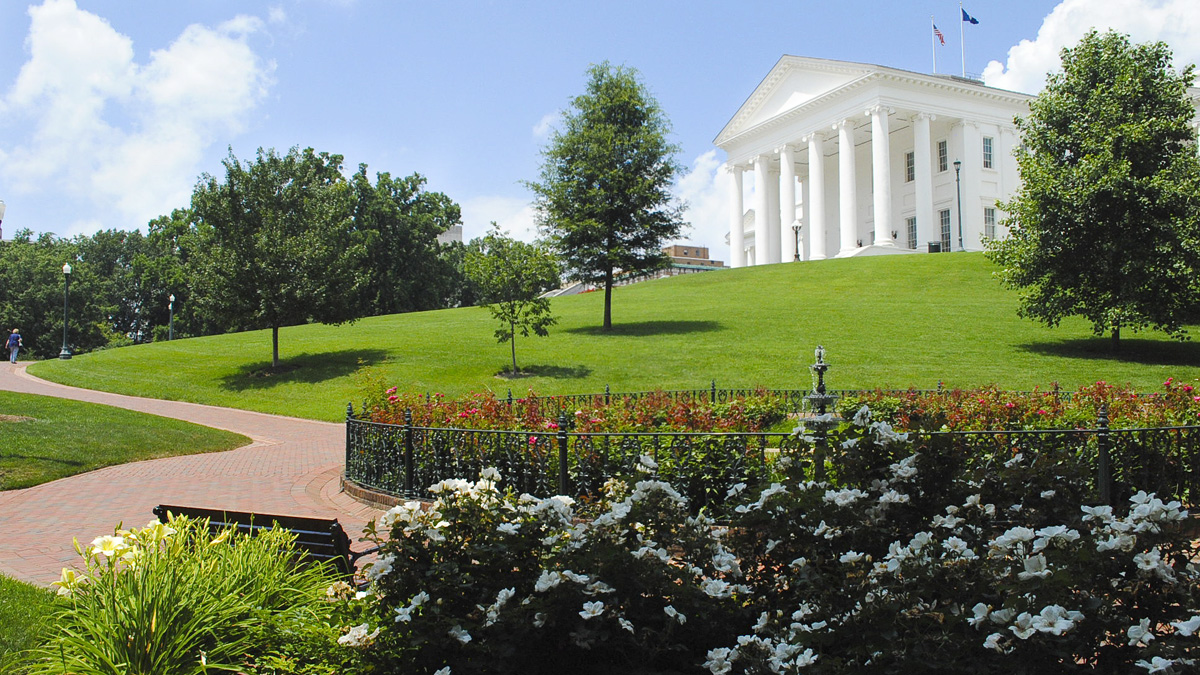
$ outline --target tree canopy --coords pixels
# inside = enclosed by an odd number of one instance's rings
[[[1119,345],[1120,328],[1151,328],[1182,337],[1184,324],[1195,317],[1200,288],[1200,173],[1195,134],[1190,125],[1196,111],[1186,93],[1194,78],[1193,65],[1174,71],[1170,49],[1162,42],[1132,45],[1126,35],[1092,31],[1074,47],[1062,50],[1062,72],[1049,75],[1046,89],[1031,102],[1029,117],[1016,120],[1024,144],[1016,154],[1023,184],[1012,200],[999,206],[1009,214],[1010,237],[990,243],[987,255],[1001,267],[998,276],[1005,285],[1020,290],[1020,313],[1054,327],[1066,316],[1083,316],[1098,334],[1110,330],[1114,346]]]
[[[679,148],[666,140],[671,126],[659,105],[639,79],[636,70],[604,63],[590,67],[586,93],[574,98],[561,120],[562,129],[555,132],[542,154],[541,181],[527,184],[535,192],[539,226],[549,246],[557,252],[571,278],[605,287],[603,327],[611,329],[611,294],[616,271],[633,274],[664,266],[668,261],[661,249],[666,240],[678,236],[684,224],[682,214],[683,205],[674,199],[669,189],[682,167],[673,159]]]
[[[512,374],[519,373],[516,355],[516,333],[527,338],[531,332],[540,336],[548,336],[548,327],[556,322],[550,311],[549,299],[538,296],[559,284],[559,266],[550,252],[540,246],[511,239],[502,233],[493,222],[493,229],[485,237],[472,241],[465,254],[464,270],[493,315],[502,325],[494,332],[499,343],[511,342]]]
[[[364,247],[352,228],[351,189],[340,172],[342,156],[292,148],[286,155],[260,149],[254,162],[242,163],[231,153],[224,162],[225,180],[205,175],[193,194],[192,211],[204,252],[195,266],[202,291],[197,300],[208,313],[238,330],[272,328],[272,365],[279,366],[278,332],[281,327],[314,321],[337,324],[357,318],[355,297],[364,279],[361,268]]]

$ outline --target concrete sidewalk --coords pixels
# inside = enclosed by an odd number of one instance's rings
[[[179,419],[239,433],[253,439],[251,444],[232,451],[159,459],[110,467],[21,490],[0,492],[0,573],[42,585],[58,579],[63,566],[76,566],[79,560],[73,549],[73,537],[86,544],[99,535],[110,534],[118,523],[139,527],[154,519],[151,509],[159,503],[270,513],[338,518],[354,540],[364,524],[381,513],[340,492],[339,480],[344,454],[345,433],[343,425],[188,403],[139,398],[70,387],[44,381],[26,373],[27,362],[14,365],[0,362],[0,390],[46,395],[114,406]]]

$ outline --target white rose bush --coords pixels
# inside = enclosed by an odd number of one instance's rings
[[[1200,570],[1187,513],[1176,500],[1138,491],[1116,507],[1094,503],[1085,461],[1063,450],[973,458],[946,436],[918,442],[863,412],[830,437],[829,480],[814,483],[812,462],[800,455],[779,457],[776,475],[760,486],[736,485],[730,491],[728,512],[693,515],[684,497],[648,469],[637,482],[610,481],[596,503],[576,504],[564,496],[541,499],[498,490],[499,473],[486,469],[477,481],[445,481],[431,487],[431,501],[393,507],[367,535],[383,546],[363,603],[370,628],[379,632],[362,657],[380,672],[465,673],[657,672],[688,673],[1195,673],[1200,659]]]

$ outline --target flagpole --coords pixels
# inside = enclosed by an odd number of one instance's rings
[[[936,56],[937,46],[937,39],[936,34],[932,31],[936,30],[936,27],[933,14],[931,17],[931,43],[933,63],[933,74],[937,74]]]
[[[966,77],[965,66],[965,52],[964,31],[963,24],[964,22],[962,17],[964,11],[960,0],[960,12],[959,16],[960,34],[960,50],[962,62],[962,75],[964,79]]]

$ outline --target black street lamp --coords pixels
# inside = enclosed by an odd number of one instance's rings
[[[794,261],[799,261],[801,260],[799,244],[799,236],[801,228],[801,224],[793,224],[792,229],[794,233],[795,241],[795,248]]]
[[[961,190],[960,171],[962,162],[956,158],[953,164],[955,169],[956,181],[957,204],[958,218],[958,239],[959,251],[965,250],[963,245],[962,222]]]
[[[71,272],[71,267],[69,263],[64,263],[62,270],[63,271],[65,283],[64,288],[64,324],[62,349],[59,356],[60,359],[67,360],[71,359],[72,355],[68,346],[68,310],[69,284]]]
[[[169,341],[173,340],[173,304],[175,300],[175,296],[171,293],[169,296],[169,334],[168,339]]]

